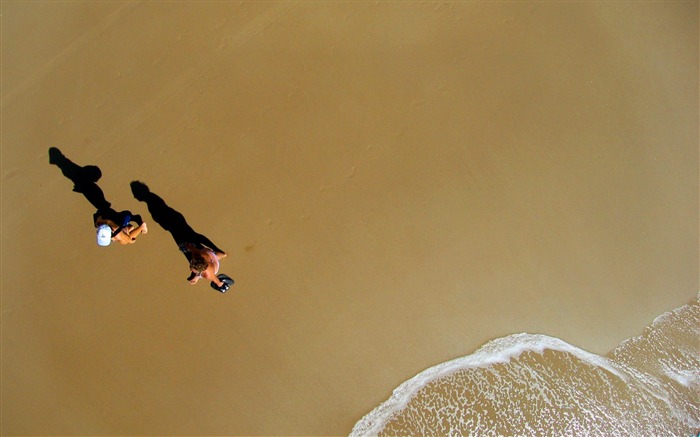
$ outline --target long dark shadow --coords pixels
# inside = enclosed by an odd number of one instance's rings
[[[147,232],[147,228],[139,215],[135,215],[128,211],[117,212],[111,207],[111,203],[107,201],[101,188],[96,184],[103,174],[98,166],[92,165],[81,166],[76,164],[69,159],[56,147],[50,147],[49,152],[49,163],[60,168],[64,176],[74,182],[73,191],[81,194],[95,207],[96,211],[93,215],[93,224],[98,229],[97,240],[99,245],[106,246],[112,241],[116,241],[122,244],[133,244],[139,234]],[[130,225],[133,220],[138,226]]]
[[[211,250],[211,256],[215,257],[218,266],[218,259],[225,257],[226,253],[205,236],[195,231],[187,222],[183,214],[172,208],[159,196],[151,191],[147,185],[139,181],[132,181],[130,185],[133,194],[136,199],[147,204],[148,209],[154,221],[171,234],[178,248],[185,256],[190,264],[192,273],[188,280],[192,281],[196,277],[200,277],[202,272],[196,272],[193,266],[203,251]],[[225,293],[233,283],[232,279],[226,275],[213,273],[210,278],[212,288]]]
[[[64,176],[71,180],[74,184],[73,191],[84,195],[87,200],[98,210],[107,209],[111,207],[111,203],[106,200],[103,192],[96,183],[101,178],[102,173],[98,166],[92,165],[80,166],[74,163],[69,159],[56,147],[49,148],[49,163],[58,166],[61,170]]]
[[[213,250],[222,253],[226,253],[219,248],[209,239],[205,236],[195,231],[187,222],[185,218],[182,214],[165,203],[163,199],[151,191],[147,185],[139,181],[134,181],[130,184],[133,195],[136,199],[146,203],[149,211],[154,221],[171,234],[175,242],[179,247],[186,243],[191,243],[198,247],[205,246]]]

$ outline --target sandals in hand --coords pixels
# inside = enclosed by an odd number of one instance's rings
[[[223,282],[222,286],[217,286],[214,281],[210,282],[210,286],[214,289],[222,293],[226,293],[234,283],[235,281],[231,278],[228,276],[224,274],[220,274],[216,276],[218,277],[218,279]]]

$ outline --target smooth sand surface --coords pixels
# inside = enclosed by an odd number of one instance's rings
[[[125,435],[347,434],[357,420],[387,398],[400,383],[432,365],[467,354],[489,339],[519,332],[545,333],[601,355],[640,331],[658,315],[694,299],[698,288],[698,2],[687,2],[259,3],[217,2],[2,2],[2,434]],[[130,193],[130,181],[139,180],[185,216],[191,226],[230,253],[221,269],[237,280],[230,293],[221,296],[204,284],[187,284],[188,266],[172,239]],[[101,167],[100,186],[115,208],[142,214],[151,228],[134,246],[99,248],[95,243],[91,206],[47,158],[49,146],[59,147],[74,163]]]

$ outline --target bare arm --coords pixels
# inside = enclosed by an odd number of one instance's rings
[[[215,273],[210,272],[211,266],[210,268],[204,271],[201,276],[215,283],[219,287],[223,285],[223,281],[222,281],[217,277]]]
[[[137,227],[133,228],[135,227],[131,225],[129,225],[127,232],[132,241],[136,239],[141,233],[145,234],[148,232],[146,223],[143,223]]]
[[[193,285],[196,284],[201,277],[202,276],[193,271],[187,279],[189,282],[189,283]]]

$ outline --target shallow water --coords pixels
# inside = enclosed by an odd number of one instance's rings
[[[376,408],[356,424],[351,435],[651,435],[696,435],[700,427],[700,355],[698,345],[700,337],[700,304],[697,297],[693,302],[660,316],[639,336],[626,340],[605,357],[595,355],[555,338],[542,335],[516,334],[489,342],[473,354],[435,366],[419,374],[396,389],[390,399]]]

